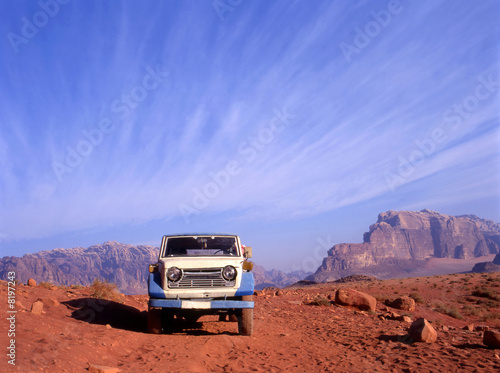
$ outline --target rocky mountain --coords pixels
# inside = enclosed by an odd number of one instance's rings
[[[363,237],[363,243],[356,244],[344,243],[335,245],[328,251],[328,255],[315,273],[306,279],[319,282],[326,281],[332,281],[351,274],[365,274],[385,278],[412,272],[415,268],[422,265],[430,258],[444,258],[467,259],[479,257],[500,252],[500,224],[471,215],[466,215],[454,217],[427,210],[419,211],[390,211],[379,214],[377,222],[370,226],[369,232],[365,233]]]
[[[138,294],[146,292],[146,281],[148,274],[148,264],[156,261],[158,253],[158,248],[147,246],[136,246],[124,244],[113,241],[109,241],[99,245],[95,245],[88,248],[57,249],[30,254],[19,257],[5,257],[0,260],[0,275],[5,278],[8,271],[15,270],[17,279],[25,283],[30,276],[38,282],[48,282],[58,285],[69,285],[74,284],[89,285],[96,278],[104,279],[116,284],[121,291],[128,294]]]
[[[48,282],[58,285],[70,285],[74,284],[89,285],[97,278],[103,279],[116,284],[121,291],[127,294],[143,294],[147,292],[148,264],[155,262],[158,255],[159,248],[150,246],[136,246],[110,241],[99,245],[95,245],[88,248],[57,249],[30,254],[19,257],[5,257],[0,259],[0,278],[7,278],[7,272],[15,270],[17,279],[25,283],[29,278],[33,278],[38,282]],[[268,286],[283,287],[299,281],[309,274],[299,272],[287,274],[277,270],[267,271],[262,267],[256,265],[254,271],[256,283],[256,288],[261,289]]]
[[[254,265],[253,271],[257,290],[260,290],[266,287],[285,287],[295,283],[303,279],[312,273],[310,271],[309,273],[302,271],[296,271],[288,273],[273,269],[271,270],[265,270],[262,266]]]
[[[472,268],[471,272],[475,273],[494,272],[500,272],[500,254],[497,254],[493,260],[492,262],[482,262],[478,263]]]

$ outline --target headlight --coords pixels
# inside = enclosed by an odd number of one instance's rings
[[[235,279],[236,277],[237,272],[235,268],[235,267],[229,265],[225,267],[224,267],[222,271],[222,274],[225,280],[226,279],[227,281],[231,281]]]
[[[176,267],[169,267],[167,271],[167,277],[170,281],[175,282],[180,280],[182,276],[182,270]]]

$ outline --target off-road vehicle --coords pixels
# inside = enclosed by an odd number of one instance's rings
[[[163,236],[157,263],[149,265],[148,293],[150,297],[148,307],[148,332],[157,334],[171,330],[175,323],[184,320],[195,322],[203,315],[219,314],[219,320],[237,320],[239,333],[243,335],[251,335],[253,330],[253,307],[254,278],[251,272],[253,264],[247,260],[251,255],[251,247],[242,246],[238,235],[226,234],[210,234],[180,234]]]

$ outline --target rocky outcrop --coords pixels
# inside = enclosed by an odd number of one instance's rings
[[[500,272],[500,265],[492,263],[493,262],[482,262],[475,264],[471,271],[471,272],[476,273],[483,273]]]
[[[419,212],[409,211],[388,211],[379,215],[377,223],[370,226],[370,231],[364,234],[363,243],[357,244],[344,243],[333,246],[316,273],[306,279],[319,282],[324,281],[332,281],[347,275],[359,273],[385,278],[391,277],[391,274],[410,272],[430,258],[445,258],[468,259],[500,252],[500,225],[491,221],[481,219],[473,215],[454,217],[427,210],[423,210]]]

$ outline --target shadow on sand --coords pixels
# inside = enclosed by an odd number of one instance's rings
[[[92,298],[81,298],[68,301],[62,303],[72,310],[71,318],[93,324],[105,325],[109,324],[113,328],[146,333],[147,312],[141,311],[136,308],[112,301]]]
[[[408,335],[380,335],[381,336],[377,337],[380,341],[389,342],[398,342],[403,343],[409,345],[410,345],[414,342],[411,339]]]
[[[147,311],[141,311],[137,308],[112,301],[87,297],[61,302],[72,311],[71,316],[72,318],[92,324],[105,325],[109,324],[112,328],[144,333],[147,333]],[[180,317],[173,319],[165,333],[170,334],[205,335],[218,335],[222,334],[229,335],[238,335],[238,333],[223,332],[219,333],[213,333],[202,329],[203,322],[192,322]]]

